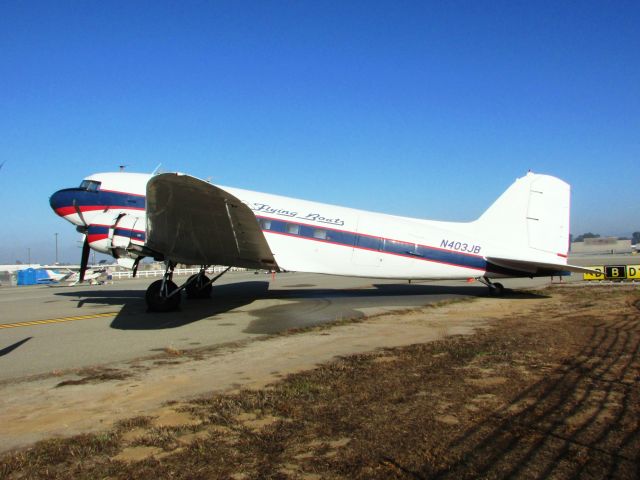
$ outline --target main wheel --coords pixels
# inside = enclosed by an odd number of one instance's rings
[[[493,283],[492,286],[493,287],[491,290],[492,295],[500,297],[504,295],[505,288],[504,287],[501,283]]]
[[[150,285],[147,290],[145,295],[148,311],[155,312],[166,312],[174,310],[179,306],[181,298],[179,293],[172,296],[164,296],[160,294],[162,286],[162,280],[157,280]],[[178,289],[177,285],[171,281],[166,281],[166,294],[168,295]]]
[[[196,299],[209,298],[212,290],[212,286],[209,282],[209,278],[205,275],[196,274],[191,276],[187,281],[187,285],[185,288],[187,295],[188,299]],[[195,277],[197,278],[193,281],[191,280]]]

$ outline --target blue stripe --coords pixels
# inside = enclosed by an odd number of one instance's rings
[[[417,260],[422,260],[481,270],[486,270],[488,264],[483,258],[478,256],[446,251],[431,247],[395,240],[321,227],[315,227],[298,223],[262,217],[257,217],[263,231],[288,235],[349,247],[396,255]]]
[[[114,231],[114,235],[132,238],[138,239],[144,241],[145,237],[145,232],[140,232],[134,231],[130,229],[120,228],[116,228]],[[110,228],[109,226],[90,224],[88,227],[88,233],[93,235],[98,234],[103,234],[108,235]]]
[[[109,232],[109,227],[107,226],[92,224],[91,223],[88,227],[87,233],[92,235],[101,234],[108,234]]]
[[[116,228],[114,231],[114,235],[126,237],[133,238],[143,241],[145,240],[145,234],[144,232],[140,232],[134,231],[130,229],[120,228]]]
[[[487,270],[488,266],[494,267],[485,261],[482,257],[446,251],[431,247],[395,240],[321,227],[316,227],[298,223],[257,216],[263,231],[288,235],[339,245],[395,255],[418,260],[429,261],[480,270]],[[145,196],[103,191],[92,192],[81,189],[73,188],[57,191],[54,208],[72,206],[75,198],[78,206],[97,206],[145,209]],[[116,229],[114,234],[122,236],[145,240],[145,234],[125,229]],[[108,233],[108,226],[98,229],[89,228],[91,234]]]
[[[52,208],[71,207],[75,199],[78,207],[87,206],[95,206],[114,207],[141,209],[145,209],[145,197],[140,195],[136,195],[124,193],[99,191],[95,192],[87,191],[83,189],[73,188],[57,191],[51,199],[51,204]]]

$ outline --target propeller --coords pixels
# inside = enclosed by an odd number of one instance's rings
[[[76,228],[78,232],[84,233],[84,240],[82,249],[81,260],[79,275],[79,283],[83,282],[87,268],[90,251],[90,246],[87,233],[88,229],[88,225],[75,198],[73,204],[75,210],[79,218],[83,225],[81,226],[77,226]]]
[[[77,202],[76,199],[73,199],[73,206],[79,218],[83,225],[81,226],[76,226],[77,230],[82,232],[86,232],[88,226],[80,208],[79,207]]]
[[[88,237],[85,233],[85,239],[83,244],[82,251],[81,261],[79,275],[79,281],[80,283],[84,281],[85,274],[87,269],[90,251],[90,245],[88,239]]]

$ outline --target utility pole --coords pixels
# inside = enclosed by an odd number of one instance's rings
[[[58,233],[54,233],[55,239],[55,263],[57,266],[58,262]]]
[[[30,249],[31,251],[30,247],[27,248],[28,252],[28,265],[31,265],[31,256]]]

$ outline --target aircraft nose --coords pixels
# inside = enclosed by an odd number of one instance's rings
[[[63,190],[60,190],[51,195],[49,201],[50,205],[53,210],[59,215],[63,216],[61,210],[63,207],[68,206],[63,200],[64,199]]]
[[[78,189],[70,188],[72,189],[63,189],[58,191],[51,195],[49,202],[51,207],[56,214],[74,223],[72,219],[67,216],[77,213],[74,205],[76,201],[81,204],[82,204],[79,194]]]

